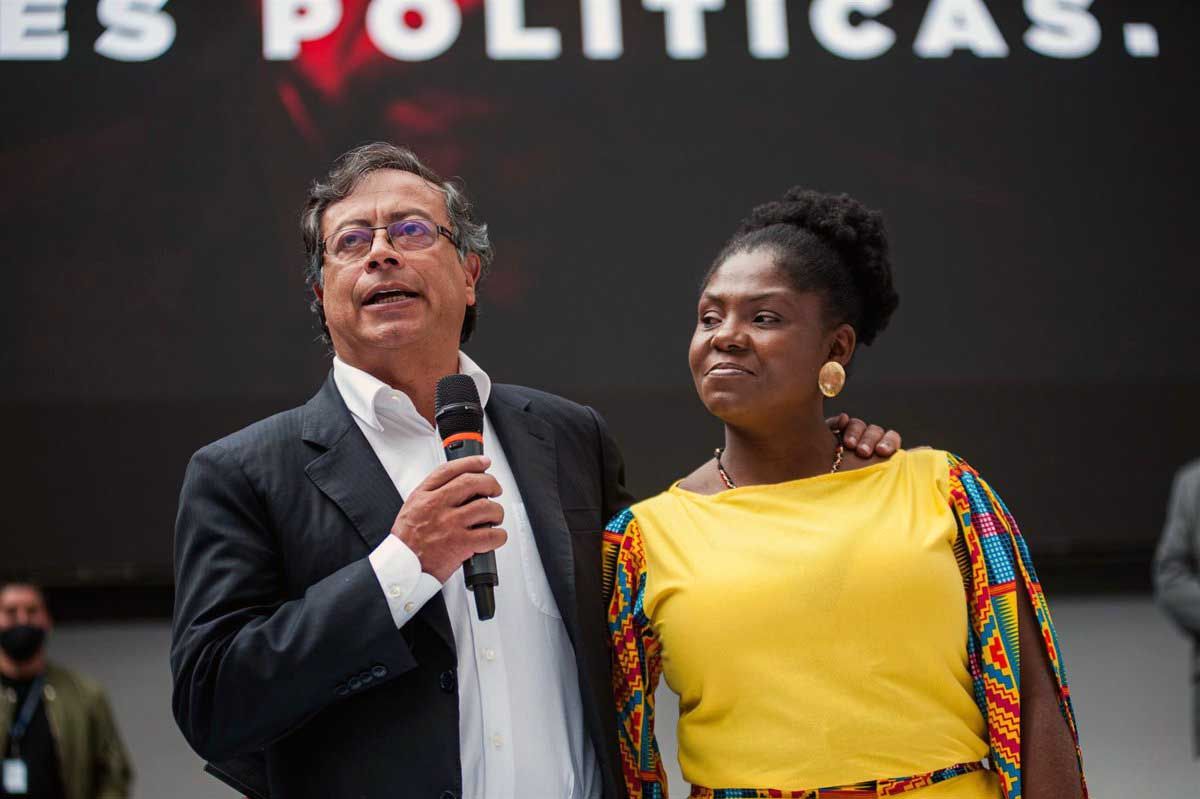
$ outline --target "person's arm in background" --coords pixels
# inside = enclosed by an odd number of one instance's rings
[[[91,699],[88,717],[91,726],[92,764],[94,772],[95,799],[128,799],[131,793],[133,774],[129,756],[120,737],[109,703],[103,691],[98,691]]]
[[[1166,522],[1154,557],[1153,578],[1156,601],[1183,631],[1191,636],[1200,636],[1200,581],[1195,544],[1200,532],[1200,462],[1196,462],[1178,472],[1173,484],[1168,504]]]

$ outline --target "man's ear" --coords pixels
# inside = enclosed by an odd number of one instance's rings
[[[476,305],[476,286],[479,280],[482,269],[482,263],[477,253],[471,252],[461,262],[465,277],[466,295],[466,305],[471,306]]]
[[[323,285],[319,282],[317,282],[312,285],[312,289],[317,301],[323,303]]]

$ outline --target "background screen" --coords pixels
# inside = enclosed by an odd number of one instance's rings
[[[901,430],[907,443],[951,448],[971,460],[1007,499],[1039,561],[1105,587],[1117,569],[1145,575],[1173,469],[1200,452],[1194,417],[1200,402],[1196,323],[1200,281],[1192,236],[1197,224],[1197,4],[1182,2],[889,2],[462,1],[456,34],[442,1],[161,3],[5,3],[0,23],[0,76],[6,95],[0,166],[7,273],[2,333],[6,563],[53,585],[169,584],[176,497],[189,454],[207,442],[313,395],[330,367],[304,289],[298,215],[306,188],[345,149],[377,138],[410,146],[440,173],[463,177],[499,253],[482,291],[480,326],[467,351],[498,381],[534,385],[592,405],[605,414],[626,455],[632,489],[645,497],[708,457],[721,434],[695,397],[685,361],[700,276],[747,210],[797,184],[851,195],[884,212],[891,236],[901,307],[875,346],[860,349],[837,409]]]

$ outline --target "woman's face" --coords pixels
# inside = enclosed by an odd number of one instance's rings
[[[826,329],[822,298],[816,292],[798,292],[776,264],[771,249],[761,249],[732,255],[717,268],[699,299],[696,328],[689,349],[689,362],[697,392],[708,410],[726,423],[754,429],[822,407],[816,378],[821,366],[832,357],[847,364],[854,345],[854,331],[848,324]]]

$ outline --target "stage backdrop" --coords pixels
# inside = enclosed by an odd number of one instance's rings
[[[555,390],[606,413],[627,455],[631,487],[646,496],[707,457],[720,435],[695,398],[685,363],[699,276],[748,208],[796,184],[852,194],[887,214],[902,302],[889,330],[857,357],[840,408],[902,430],[907,443],[953,448],[973,461],[1004,493],[1041,561],[1101,590],[1122,563],[1143,584],[1173,469],[1200,453],[1197,336],[1197,60],[1200,8],[1193,2],[1082,0],[746,0],[244,0],[219,4],[154,0],[3,0],[0,4],[0,78],[6,99],[0,165],[6,312],[2,315],[4,564],[58,585],[167,585],[178,488],[194,449],[260,417],[305,402],[330,368],[307,307],[297,218],[307,184],[347,148],[377,138],[410,145],[440,171],[465,178],[499,255],[483,290],[480,330],[467,349],[496,379]]]

